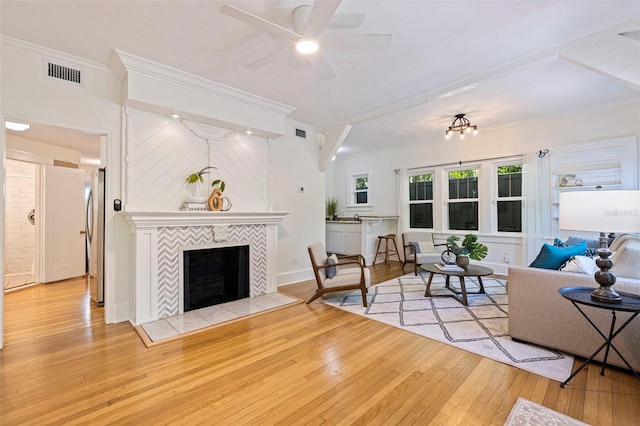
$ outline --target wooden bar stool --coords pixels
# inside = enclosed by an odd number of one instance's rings
[[[373,266],[376,263],[378,255],[383,254],[385,255],[384,262],[388,264],[389,257],[395,254],[399,258],[398,248],[397,247],[395,234],[388,234],[384,235],[378,236],[378,240],[376,248],[376,253],[373,262]],[[380,251],[380,247],[383,240],[385,241],[385,246],[383,251]],[[389,245],[391,241],[395,250],[390,250]]]

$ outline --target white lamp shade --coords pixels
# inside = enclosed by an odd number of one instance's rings
[[[579,191],[563,192],[559,194],[559,229],[600,232],[640,232],[640,190],[595,190],[593,191]]]

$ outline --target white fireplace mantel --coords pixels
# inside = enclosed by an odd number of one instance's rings
[[[130,211],[121,213],[133,229],[138,228],[149,228],[183,226],[213,226],[236,225],[267,224],[279,224],[289,212],[284,211],[258,212],[221,212],[199,211],[175,211],[153,212],[143,212]]]
[[[251,297],[277,291],[277,261],[278,225],[290,212],[212,212],[192,211],[138,212],[129,211],[120,213],[130,225],[132,236],[132,300],[130,320],[134,325],[140,324],[177,314],[179,310],[179,279],[178,275],[179,249],[185,245],[218,243],[216,228],[221,228],[220,235],[232,241],[249,241],[251,248]]]

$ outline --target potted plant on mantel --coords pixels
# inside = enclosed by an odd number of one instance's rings
[[[469,264],[469,259],[472,259],[480,261],[486,257],[488,253],[488,247],[477,241],[478,237],[473,234],[467,234],[459,246],[457,242],[462,238],[458,236],[451,236],[447,238],[449,249],[452,252],[456,255],[456,264],[461,267],[466,268]]]
[[[337,219],[337,213],[338,209],[339,201],[337,197],[329,197],[326,202],[326,213],[329,218],[335,220]]]
[[[185,180],[189,184],[194,185],[191,194],[187,199],[186,202],[193,203],[207,203],[207,196],[201,193],[200,185],[204,183],[204,179],[203,175],[209,173],[208,170],[211,169],[218,169],[212,166],[207,166],[200,170],[189,175]]]

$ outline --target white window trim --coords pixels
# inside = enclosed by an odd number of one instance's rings
[[[524,165],[524,157],[520,156],[515,156],[511,158],[491,163],[492,169],[491,194],[491,203],[492,207],[490,211],[491,219],[491,233],[495,235],[506,235],[521,236],[524,232],[518,232],[498,231],[498,220],[497,205],[498,201],[521,201],[523,204],[523,196],[517,197],[499,197],[498,194],[498,172],[497,174],[498,167],[517,164]]]
[[[347,173],[347,209],[369,208],[373,208],[373,168],[355,171]],[[367,176],[367,203],[363,203],[359,204],[355,203],[355,181],[357,178]]]
[[[432,178],[433,188],[432,186],[433,194],[433,200],[408,200],[408,206],[415,204],[432,204],[433,223],[431,228],[410,228],[408,229],[421,230],[434,230],[436,226],[436,184],[437,186],[436,177],[436,172],[432,169],[428,169],[430,170],[415,171],[407,175],[405,182],[405,185],[409,186],[409,179],[414,176],[427,175],[431,174]],[[407,212],[407,223],[410,224],[411,222],[411,217],[410,212]],[[406,198],[409,198],[408,194]]]
[[[483,228],[482,216],[483,214],[483,206],[480,198],[450,199],[449,188],[449,173],[451,172],[467,170],[477,170],[478,188],[478,195],[482,194],[484,190],[483,182],[482,163],[471,163],[465,166],[450,168],[443,168],[442,171],[443,202],[442,215],[442,228],[451,233],[481,233]],[[478,205],[478,230],[465,230],[449,229],[449,204],[456,203],[462,203],[464,202],[476,202]]]

